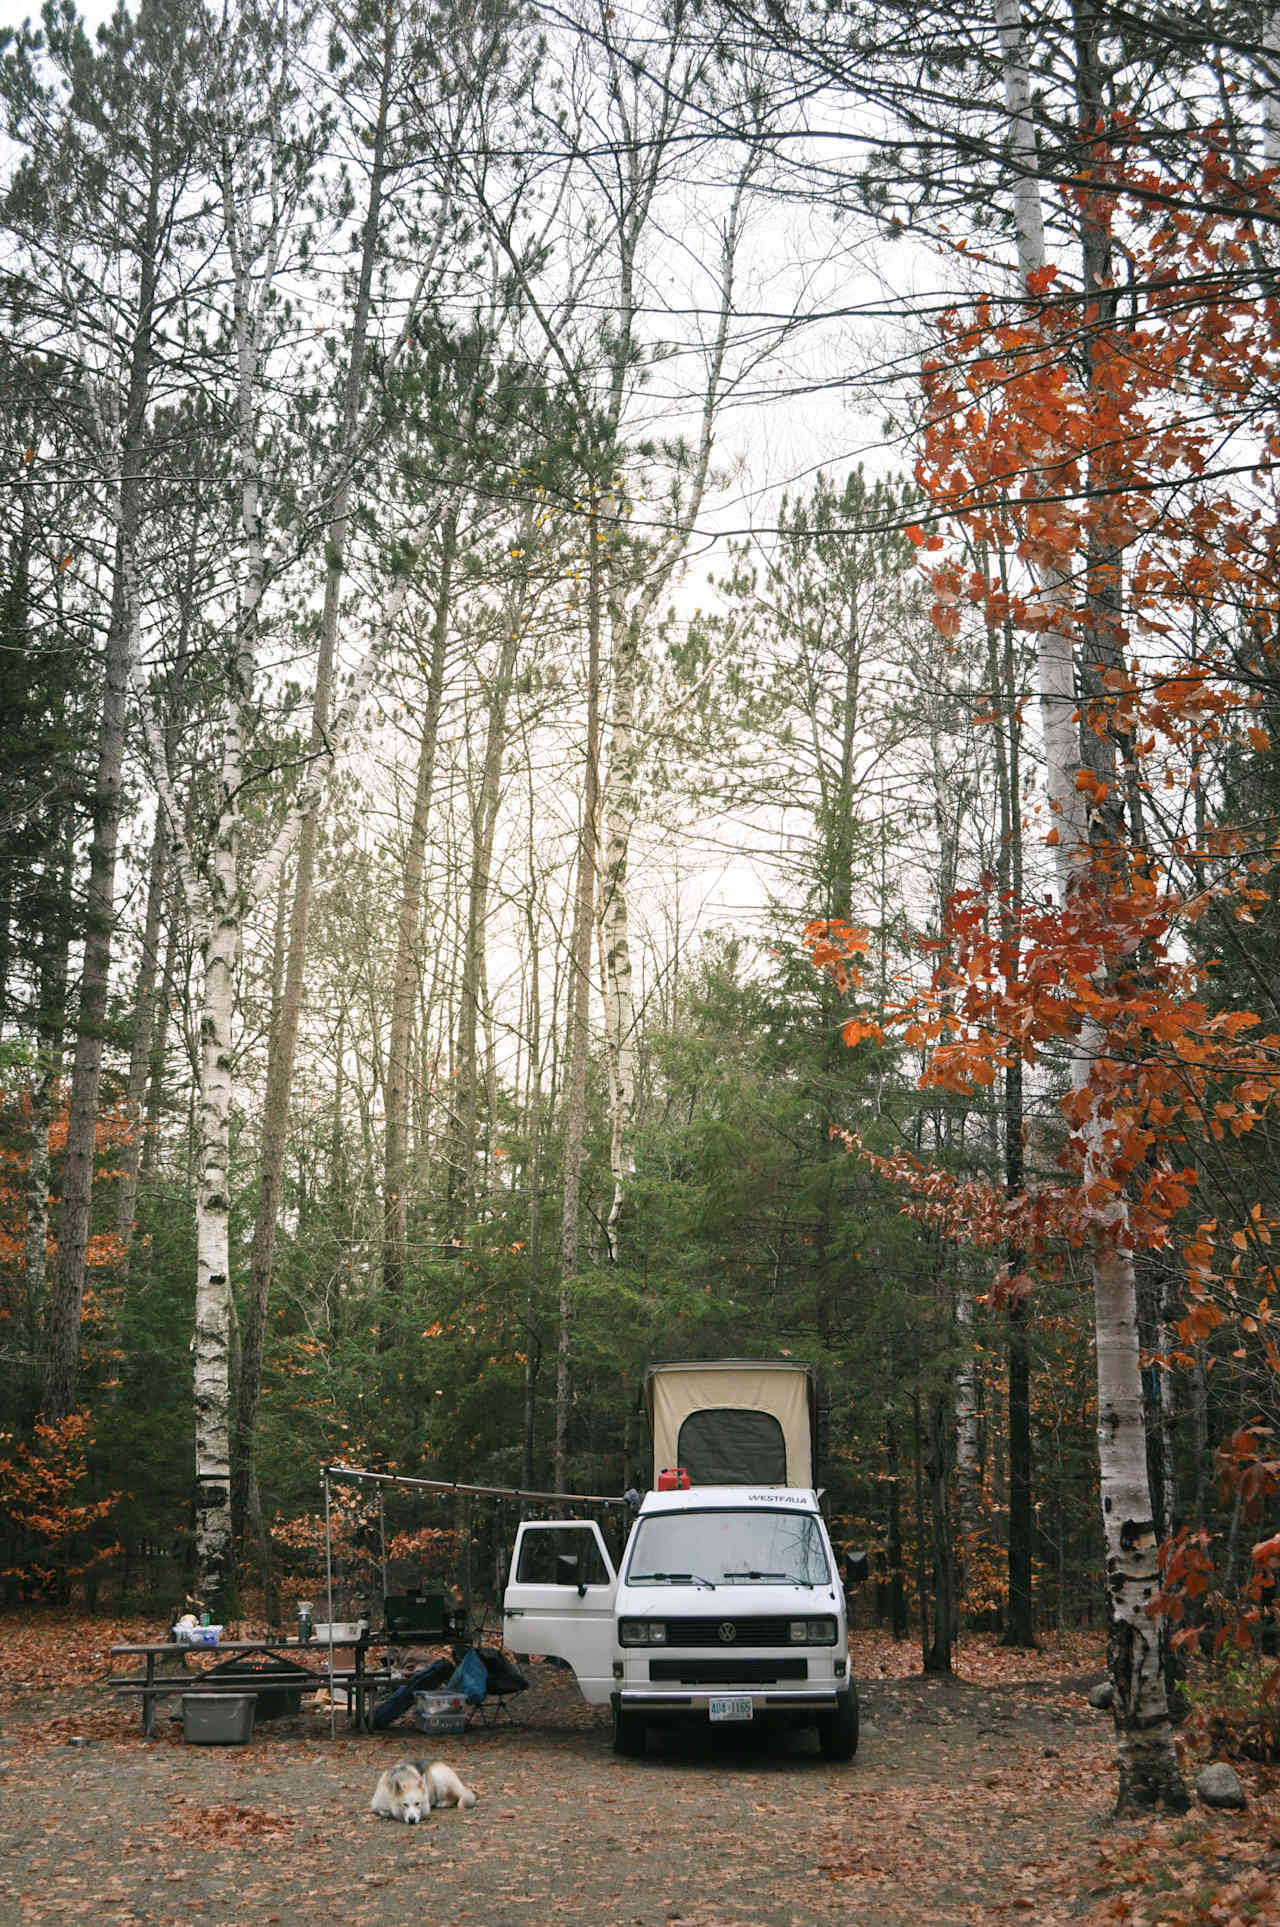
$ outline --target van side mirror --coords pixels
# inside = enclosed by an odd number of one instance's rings
[[[556,1557],[556,1584],[568,1586],[576,1586],[579,1596],[585,1596],[586,1586],[580,1575],[580,1562],[579,1555],[575,1553],[558,1553]]]
[[[869,1577],[869,1557],[865,1550],[860,1549],[844,1553],[844,1582],[846,1589],[859,1585]]]

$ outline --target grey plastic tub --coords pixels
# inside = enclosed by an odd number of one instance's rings
[[[211,1744],[245,1744],[252,1735],[255,1712],[255,1695],[240,1693],[196,1693],[182,1696],[184,1739],[188,1743]]]

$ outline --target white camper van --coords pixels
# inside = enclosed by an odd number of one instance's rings
[[[504,1604],[505,1638],[513,1650],[555,1656],[572,1666],[585,1699],[612,1707],[615,1752],[640,1753],[650,1727],[671,1723],[764,1721],[815,1727],[826,1758],[847,1761],[857,1749],[858,1701],[849,1666],[844,1584],[814,1489],[816,1398],[812,1370],[787,1362],[729,1360],[654,1367],[646,1379],[646,1399],[654,1444],[655,1486],[641,1502],[618,1570],[594,1519],[527,1522],[519,1528]]]

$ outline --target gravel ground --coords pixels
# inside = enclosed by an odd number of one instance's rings
[[[1089,1677],[990,1684],[862,1677],[863,1735],[857,1759],[847,1767],[824,1763],[809,1735],[721,1734],[661,1738],[640,1761],[613,1757],[607,1713],[584,1706],[565,1671],[535,1662],[515,1720],[432,1743],[406,1723],[384,1735],[330,1734],[327,1712],[261,1723],[246,1747],[184,1746],[180,1721],[162,1716],[154,1743],[142,1740],[136,1704],[114,1701],[103,1689],[10,1691],[0,1732],[0,1923],[28,1927],[92,1914],[101,1927],[267,1927],[340,1920],[358,1927],[503,1927],[564,1921],[623,1927],[785,1927],[836,1919],[863,1927],[968,1927],[1005,1920],[1064,1921],[1078,1917],[1080,1873],[1100,1835],[1113,1794],[1108,1721],[1085,1706]],[[447,1758],[480,1795],[474,1812],[440,1812],[416,1829],[377,1820],[367,1806],[383,1767],[425,1753]]]

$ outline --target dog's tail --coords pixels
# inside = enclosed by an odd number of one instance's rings
[[[457,1802],[459,1808],[465,1810],[473,1809],[477,1803],[477,1796],[474,1790],[464,1785],[459,1792]]]

